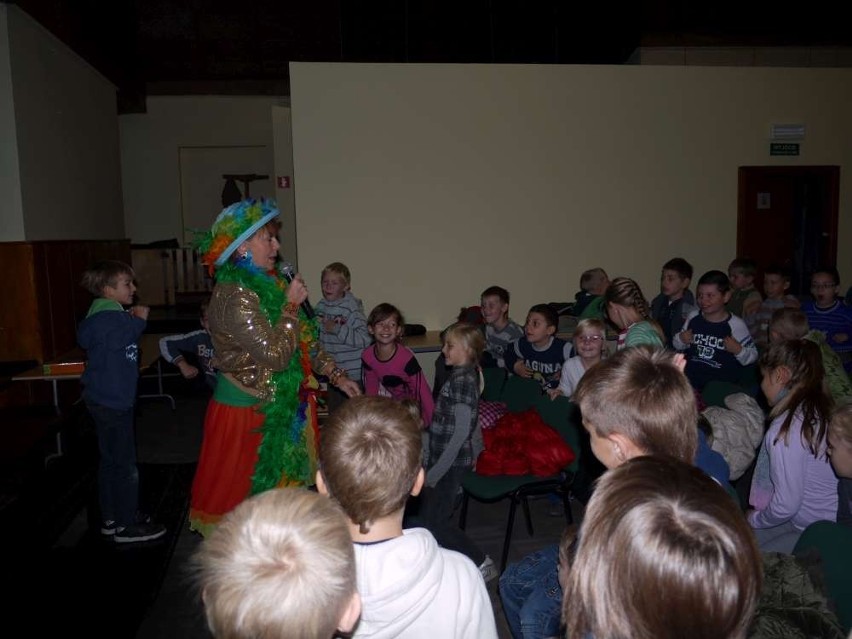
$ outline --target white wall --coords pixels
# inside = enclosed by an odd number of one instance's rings
[[[0,241],[21,241],[25,240],[23,211],[21,200],[17,137],[16,131],[8,29],[8,15],[9,5],[0,4],[0,193],[4,193],[4,204],[0,209]]]
[[[110,239],[125,237],[119,166],[119,147],[115,87],[56,38],[17,7],[4,5],[7,9],[9,55],[20,180],[20,191],[26,240],[67,239]],[[0,95],[5,94],[0,84]]]
[[[383,300],[398,304],[409,320],[437,329],[453,320],[460,306],[477,303],[481,289],[500,283],[512,292],[512,315],[521,322],[533,303],[572,299],[583,269],[601,265],[613,276],[634,276],[649,298],[657,292],[660,264],[678,254],[690,260],[699,274],[711,268],[725,268],[736,251],[737,168],[749,165],[839,165],[841,169],[839,267],[847,286],[852,282],[852,215],[850,211],[852,156],[852,69],[820,69],[616,66],[375,64],[292,63],[290,69],[299,264],[309,283],[318,282],[321,267],[333,260],[345,261],[353,272],[353,293],[363,298],[367,310]],[[769,157],[769,124],[779,122],[805,122],[808,132],[799,157]]]
[[[146,114],[123,114],[119,119],[121,142],[121,166],[127,234],[136,243],[183,237],[181,186],[179,163],[180,149],[188,147],[229,147],[266,146],[270,179],[274,179],[272,107],[281,103],[281,99],[268,97],[194,96],[148,96]],[[219,206],[209,214],[211,223],[220,210]]]
[[[293,159],[292,150],[291,114],[290,107],[278,106],[272,107],[274,159],[276,179],[279,175],[288,180],[288,185],[284,187],[279,187],[276,180],[276,200],[281,213],[280,218],[282,225],[279,235],[281,243],[281,253],[291,264],[298,265],[297,239],[296,232]]]

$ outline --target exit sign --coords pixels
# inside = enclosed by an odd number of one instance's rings
[[[770,156],[799,156],[800,147],[799,143],[770,143]]]

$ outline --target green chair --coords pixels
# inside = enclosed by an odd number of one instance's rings
[[[530,408],[542,397],[548,398],[543,392],[540,384],[536,380],[510,375],[504,384],[500,400],[506,403],[507,409],[511,412],[521,412]]]
[[[499,401],[502,395],[507,376],[506,369],[495,367],[482,368],[484,383],[484,387],[481,398],[487,401]]]
[[[509,384],[515,379],[525,382],[533,381],[514,377],[508,380],[504,394],[511,393],[503,400],[517,406],[530,402],[524,409],[535,408],[545,422],[558,432],[575,453],[575,460],[560,473],[549,477],[540,477],[532,475],[509,475],[483,476],[470,471],[462,479],[463,496],[459,523],[460,529],[465,530],[469,498],[488,503],[509,499],[509,511],[501,556],[500,571],[505,570],[512,536],[517,505],[522,504],[528,534],[532,536],[534,532],[527,498],[532,495],[539,495],[554,492],[561,496],[567,525],[573,522],[569,498],[572,483],[579,464],[580,447],[577,417],[579,413],[575,404],[566,398],[560,397],[552,401],[543,394],[535,381],[537,396],[530,395],[531,386],[519,383]]]

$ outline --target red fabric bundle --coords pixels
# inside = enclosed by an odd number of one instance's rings
[[[476,464],[476,473],[483,475],[519,475],[528,474],[544,477],[557,474],[575,459],[575,453],[556,431],[545,423],[534,408],[523,412],[509,413],[501,417],[493,428],[482,430],[485,449],[480,455]]]

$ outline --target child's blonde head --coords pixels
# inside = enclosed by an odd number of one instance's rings
[[[795,339],[799,339],[805,336],[809,330],[809,326],[806,314],[799,309],[785,308],[775,310],[771,317],[769,327],[770,341],[781,341]]]
[[[570,637],[680,639],[687,637],[698,639],[742,639],[747,635],[762,584],[762,559],[751,529],[724,489],[692,464],[669,457],[637,457],[604,474],[591,497],[583,519],[577,553],[569,572],[563,603],[563,615]]]
[[[334,262],[324,267],[321,273],[321,277],[328,273],[332,273],[341,277],[344,281],[347,288],[351,285],[351,274],[349,268],[344,264],[340,262]]]
[[[647,300],[644,296],[638,284],[632,279],[625,277],[618,277],[613,279],[606,291],[605,296],[605,300],[606,304],[614,304],[625,307],[634,309],[642,319],[647,320],[650,316],[650,309]]]
[[[576,340],[582,336],[593,335],[600,335],[604,341],[606,337],[606,324],[601,320],[597,318],[584,318],[578,322],[573,334],[573,339]]]
[[[829,427],[833,437],[841,438],[852,445],[852,404],[845,404],[835,410],[832,416]]]
[[[304,489],[288,488],[270,490],[250,498],[226,515],[193,556],[193,565],[202,594],[209,628],[216,637],[243,639],[266,637],[272,639],[288,637],[311,638],[332,636],[357,591],[353,546],[346,521],[338,506],[325,497]]]
[[[621,350],[588,370],[581,379],[575,392],[574,399],[580,406],[583,422],[601,437],[617,434],[624,436],[645,454],[666,454],[688,462],[693,461],[698,446],[696,403],[694,393],[685,376],[674,362],[674,353],[645,344]]]
[[[322,430],[319,457],[321,478],[330,496],[339,503],[350,520],[359,525],[361,534],[367,534],[375,520],[399,511],[404,507],[421,469],[422,438],[419,425],[407,408],[391,398],[373,396],[359,396],[348,400],[332,414]]]
[[[479,361],[485,348],[485,340],[481,329],[475,325],[460,322],[452,325],[445,331],[444,337],[444,341],[452,341],[461,345],[468,354],[468,363],[475,363]]]
[[[852,404],[847,404],[834,411],[829,427],[829,446],[828,451],[831,459],[831,463],[837,476],[843,478],[852,478]]]

